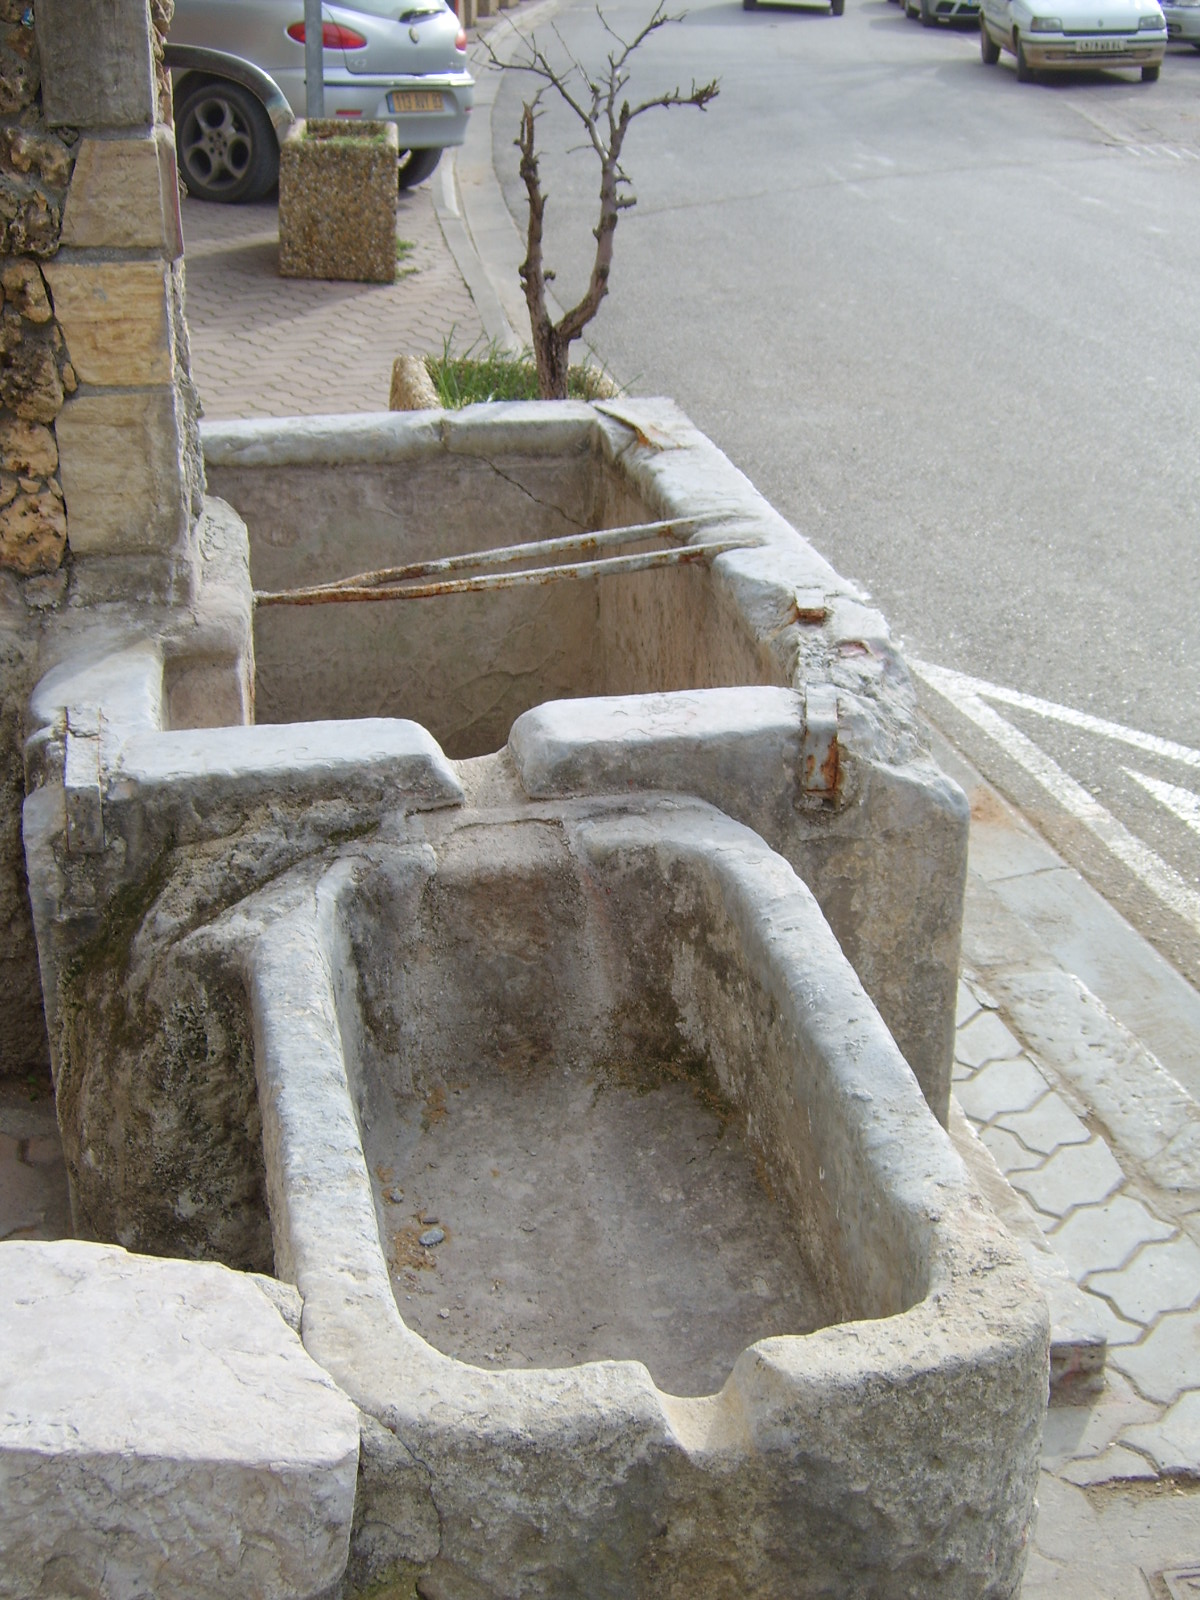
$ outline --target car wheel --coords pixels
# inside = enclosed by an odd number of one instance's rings
[[[831,15],[836,17],[844,15],[845,4],[845,0],[830,0],[830,7]]]
[[[931,7],[930,0],[920,0],[919,7],[920,19],[923,27],[930,28],[937,26],[937,18]]]
[[[918,14],[918,6],[911,0],[904,0],[904,6],[905,16],[910,19],[915,18]]]
[[[441,148],[428,148],[401,151],[398,169],[398,185],[401,190],[413,187],[432,175],[438,164],[442,154]]]
[[[1017,82],[1028,83],[1033,81],[1033,72],[1028,63],[1020,37],[1018,36],[1016,43],[1016,70]]]
[[[201,85],[187,93],[176,111],[176,144],[180,174],[191,195],[208,201],[241,202],[260,199],[278,180],[279,152],[274,129],[260,101],[239,85],[219,80]]]
[[[999,62],[1001,52],[1000,47],[991,37],[981,16],[980,23],[980,41],[981,55],[983,63],[990,66],[995,65]]]
[[[1141,68],[1141,81],[1144,83],[1153,83],[1158,81],[1160,74],[1160,66],[1156,64],[1154,65],[1146,65]]]

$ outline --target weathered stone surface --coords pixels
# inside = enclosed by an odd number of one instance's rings
[[[0,315],[0,402],[12,410],[25,422],[53,423],[61,409],[64,397],[59,366],[50,339],[27,327],[16,310],[6,305]]]
[[[57,570],[65,553],[67,541],[67,523],[62,501],[49,488],[32,491],[22,489],[9,504],[0,509],[0,566],[24,574]]]
[[[45,271],[52,294],[55,314],[65,335],[72,364],[81,383],[112,387],[132,387],[170,382],[173,371],[167,269],[161,261],[65,262],[60,259],[46,264]]]
[[[334,119],[295,122],[281,146],[279,185],[279,269],[281,276],[391,283],[396,272],[397,135],[394,123],[369,121],[352,124]]]
[[[88,137],[81,140],[63,220],[62,243],[72,248],[156,249],[172,260],[182,255],[183,245],[174,151],[168,128],[160,128],[141,138],[102,140]]]
[[[0,416],[0,468],[7,472],[33,474],[44,478],[56,471],[58,464],[58,450],[54,432],[49,426],[9,416]]]
[[[52,188],[65,189],[70,179],[74,160],[73,152],[64,141],[55,135],[20,126],[11,126],[4,129],[2,135],[4,156],[12,170],[21,174],[34,173]]]
[[[187,528],[187,507],[183,497],[175,393],[168,385],[152,390],[126,394],[78,395],[66,404],[57,422],[60,474],[70,520],[70,544],[76,554],[164,550],[174,545]]]
[[[156,84],[152,61],[149,10],[145,4],[126,0],[37,0],[35,11],[37,43],[41,58],[43,110],[51,127],[94,128],[148,127],[154,122],[156,109]]]
[[[216,1265],[134,1257],[117,1248],[69,1241],[57,1244],[0,1244],[0,1598],[71,1594],[111,1600],[151,1594],[194,1600],[253,1594],[267,1600],[304,1600],[330,1589],[345,1567],[357,1471],[358,1427],[355,1409],[311,1360],[274,1308],[252,1282]]]
[[[29,254],[42,259],[49,257],[58,249],[61,223],[61,208],[59,200],[24,180],[0,172],[0,249],[9,254]]]
[[[33,29],[25,27],[19,22],[0,26],[0,116],[10,116],[32,104],[40,85],[39,64]]]
[[[0,265],[0,283],[3,287],[7,302],[27,320],[39,325],[50,322],[52,312],[41,271],[34,260],[17,258],[9,260]]]

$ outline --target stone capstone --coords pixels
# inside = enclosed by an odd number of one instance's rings
[[[54,1244],[9,1242],[0,1249],[0,1598],[83,1594],[102,1600],[154,1594],[193,1600],[252,1594],[267,1600],[309,1600],[339,1581],[346,1563],[356,1484],[359,1437],[357,1410],[303,1350],[301,1343],[253,1281],[214,1264],[152,1259],[102,1245],[69,1241]]]
[[[56,424],[62,484],[70,518],[70,544],[75,554],[164,550],[173,547],[187,526],[188,510],[180,464],[181,448],[175,389],[165,385],[136,392],[78,395],[66,404]]]
[[[81,140],[63,223],[62,244],[74,248],[123,249],[154,249],[172,260],[182,255],[183,247],[176,172],[168,129],[162,127],[149,136],[102,140],[88,137]]]
[[[149,7],[128,4],[123,0],[38,0],[35,10],[36,37],[42,65],[44,114],[49,125],[84,129],[150,127],[156,119],[157,98],[152,56]]]
[[[47,263],[45,271],[76,375],[82,383],[110,387],[132,387],[171,382],[173,368],[168,286],[165,265],[160,261],[68,262],[60,260]]]

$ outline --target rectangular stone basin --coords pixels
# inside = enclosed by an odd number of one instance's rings
[[[287,874],[240,909],[231,928],[250,993],[276,1267],[304,1296],[304,1343],[369,1417],[358,1516],[389,1531],[360,1549],[362,1580],[420,1576],[422,1595],[693,1596],[751,1595],[1015,1595],[1033,1503],[1046,1380],[1046,1314],[1014,1250],[976,1193],[803,883],[756,835],[705,805],[680,799],[517,804],[493,770],[461,807],[409,818],[388,837],[346,845],[322,873]]]
[[[713,783],[701,760],[672,780],[760,831],[809,884],[941,1120],[947,1112],[967,827],[966,804],[922,748],[912,682],[882,619],[669,401],[484,405],[457,412],[211,424],[203,433],[208,486],[246,521],[252,582],[260,595],[296,591],[359,574],[524,543],[668,521],[684,545],[741,546],[671,567],[385,602],[256,606],[254,617],[256,719],[260,723],[308,723],[323,719],[405,718],[427,728],[452,760],[501,750],[516,720],[539,704],[757,686],[794,695],[798,738],[786,761],[748,783]],[[214,703],[209,677],[183,660],[168,664],[164,713],[171,727],[193,726]],[[492,572],[500,580],[577,556],[530,556]]]

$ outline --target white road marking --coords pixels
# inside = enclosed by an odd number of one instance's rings
[[[1138,772],[1126,767],[1125,772],[1179,819],[1195,832],[1200,835],[1200,797],[1189,790]]]
[[[912,662],[913,670],[933,683],[935,674],[945,684],[953,686],[955,692],[946,695],[953,700],[956,694],[973,695],[989,701],[1012,706],[1090,733],[1126,744],[1145,753],[1200,769],[1200,750],[1036,697],[946,669],[919,662]]]
[[[1000,716],[984,698],[1018,706],[1065,722],[1129,742],[1154,738],[1099,719],[922,662],[912,662],[913,670],[1001,747],[1010,758],[1028,773],[1064,810],[1082,824],[1164,904],[1200,933],[1200,893],[1116,818],[1080,784],[1020,730]],[[1200,765],[1200,754],[1183,746],[1171,747],[1193,759],[1188,764]],[[1168,746],[1171,742],[1154,740],[1155,745]]]

